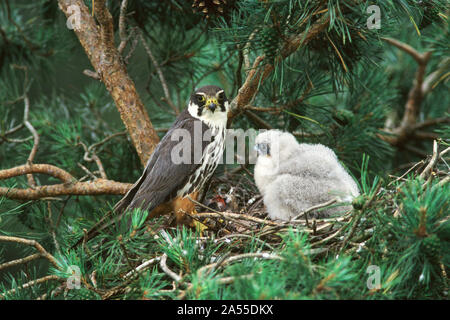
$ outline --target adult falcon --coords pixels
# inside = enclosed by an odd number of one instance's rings
[[[187,108],[177,118],[173,125],[157,146],[149,159],[141,176],[121,200],[115,205],[113,212],[119,215],[113,220],[118,221],[124,212],[137,208],[148,210],[149,214],[148,218],[156,217],[164,214],[175,213],[177,224],[189,224],[190,220],[186,214],[194,211],[195,204],[189,198],[197,200],[201,191],[216,169],[223,154],[229,105],[224,90],[217,86],[210,85],[199,88],[191,96]],[[88,240],[114,222],[104,223],[106,216],[87,233]]]

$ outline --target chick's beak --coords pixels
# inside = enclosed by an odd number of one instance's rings
[[[264,143],[258,143],[254,145],[254,150],[256,150],[257,156],[262,156],[260,155],[266,156],[270,156],[270,153],[268,144]]]
[[[253,148],[256,152],[257,156],[261,155],[260,154],[259,148],[259,144],[255,144]]]

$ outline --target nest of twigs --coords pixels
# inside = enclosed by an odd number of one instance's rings
[[[342,215],[324,218],[317,218],[316,210],[335,204],[335,200],[320,204],[300,213],[294,218],[289,221],[275,221],[268,218],[263,199],[254,183],[253,174],[243,166],[212,179],[209,192],[205,196],[202,202],[195,201],[197,213],[190,216],[206,227],[202,232],[202,238],[211,238],[225,240],[233,247],[235,251],[239,251],[240,246],[245,247],[245,243],[255,239],[264,243],[270,247],[279,245],[282,241],[282,236],[291,228],[308,233],[313,248],[328,242],[327,249],[319,249],[315,251],[323,253],[340,245],[343,241],[337,241],[333,243],[333,239],[342,240],[341,235],[345,232],[344,228],[353,217],[353,211],[351,210]],[[160,228],[165,228],[168,224],[163,224]]]

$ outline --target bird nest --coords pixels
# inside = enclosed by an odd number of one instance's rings
[[[301,212],[295,217],[288,221],[275,221],[270,219],[261,196],[254,182],[253,174],[244,167],[242,167],[218,177],[213,178],[210,189],[202,202],[196,202],[196,213],[190,216],[202,225],[202,236],[223,239],[231,241],[237,246],[253,239],[264,242],[269,245],[277,245],[281,243],[283,235],[291,229],[300,232],[308,233],[312,247],[328,242],[339,237],[352,218],[352,210],[335,217],[317,218],[317,210],[333,205],[336,201],[334,199],[322,204],[317,205]],[[327,246],[329,250],[333,246]]]

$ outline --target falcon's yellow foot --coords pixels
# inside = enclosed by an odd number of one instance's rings
[[[196,229],[196,231],[198,231],[200,236],[202,236],[203,231],[207,229],[208,227],[206,225],[195,219],[192,219],[190,226]],[[192,213],[192,215],[196,215],[198,212],[195,210],[193,210]]]
[[[208,227],[204,224],[196,220],[194,220],[192,224],[193,224],[193,228],[194,226],[197,232],[198,231],[200,236],[203,236],[203,231],[207,229]]]

